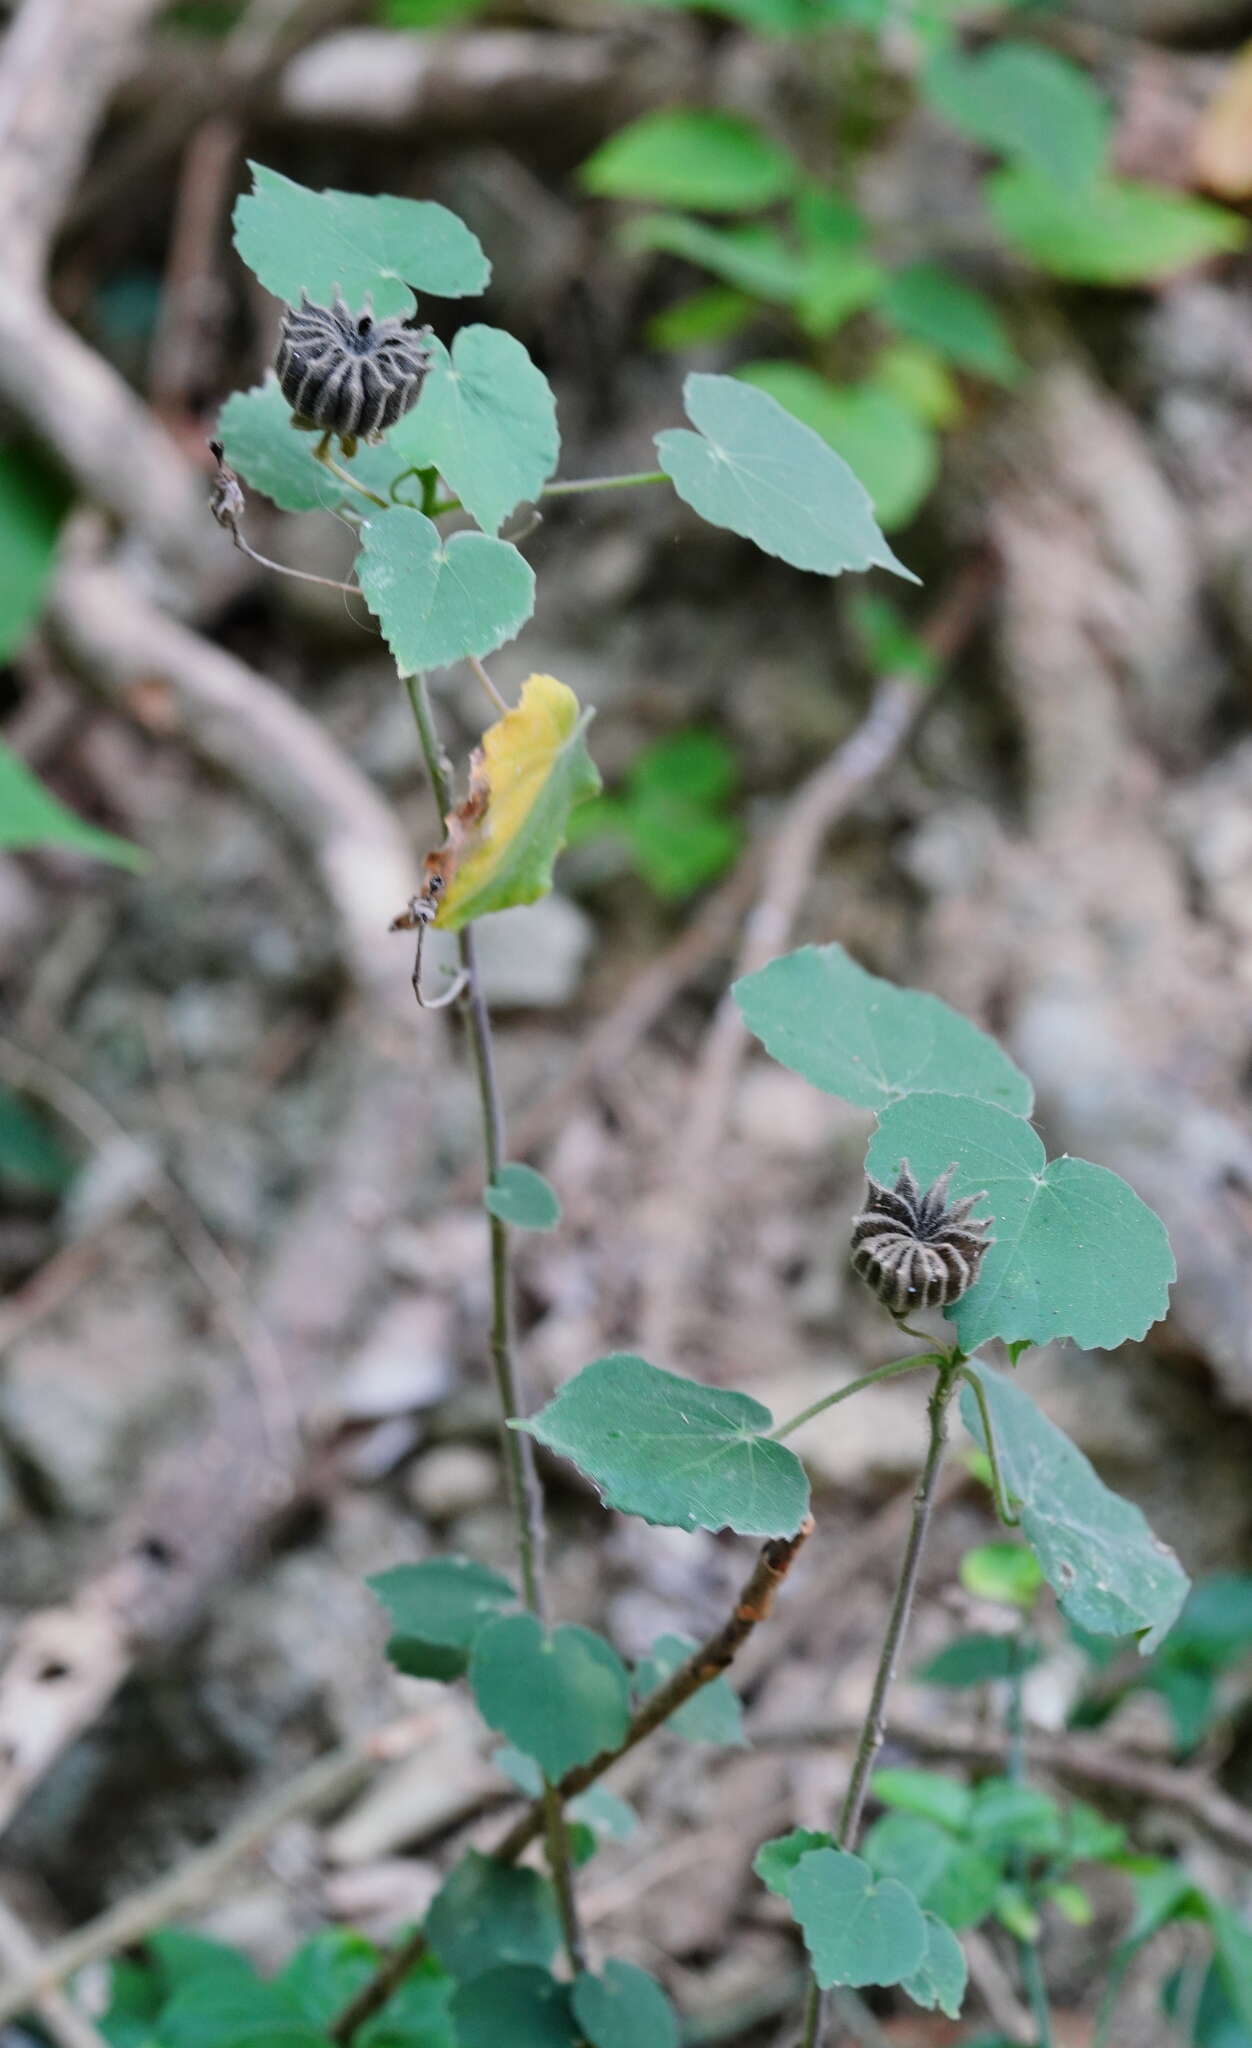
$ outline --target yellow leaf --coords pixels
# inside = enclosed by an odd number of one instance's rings
[[[1201,118],[1195,141],[1193,163],[1197,179],[1213,192],[1227,199],[1241,199],[1252,195],[1252,44],[1247,44],[1237,56]]]
[[[535,900],[551,887],[553,862],[564,841],[570,809],[599,790],[599,778],[582,739],[591,712],[582,713],[573,691],[550,675],[536,674],[526,679],[518,705],[486,731],[474,765],[469,798],[449,822],[449,835],[460,846],[435,923],[440,929],[456,929],[487,912]]]

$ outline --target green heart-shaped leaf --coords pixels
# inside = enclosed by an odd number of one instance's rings
[[[978,1098],[1026,1116],[1034,1098],[1030,1082],[992,1039],[934,995],[902,989],[860,967],[839,944],[802,948],[735,982],[732,992],[747,1026],[775,1059],[826,1092],[880,1112],[898,1098],[922,1089]]]
[[[512,1964],[494,1968],[458,1986],[451,2000],[457,2048],[514,2048],[578,2048],[581,2036],[571,2012],[569,1987],[554,1980],[548,1972],[533,1966]]]
[[[233,212],[236,250],[269,292],[293,305],[305,291],[317,303],[329,305],[337,288],[353,310],[361,310],[368,296],[376,316],[412,313],[415,290],[451,298],[482,293],[491,269],[475,236],[453,212],[433,202],[333,191],[313,191],[253,162],[254,191],[240,197]]]
[[[1190,1583],[1172,1551],[1154,1535],[1139,1509],[1105,1487],[1083,1453],[1038,1408],[1019,1385],[974,1359],[964,1370],[981,1385],[990,1415],[1002,1478],[1010,1498],[1020,1504],[1021,1528],[1068,1618],[1093,1634],[1138,1635],[1142,1652],[1153,1650],[1167,1633],[1182,1606]],[[971,1387],[961,1393],[962,1416],[975,1439],[986,1447],[982,1419]]]
[[[470,1850],[454,1868],[431,1903],[425,1927],[432,1952],[453,1976],[463,1980],[476,1977],[502,1963],[525,1963],[545,1967],[555,1954],[560,1938],[560,1922],[552,1885],[535,1870],[506,1865]]]
[[[677,428],[656,437],[660,465],[684,501],[712,524],[725,527],[796,567],[827,575],[879,566],[917,582],[893,554],[877,525],[868,493],[848,465],[820,436],[791,416],[772,397],[731,377],[692,373],[684,384],[684,406],[695,432]]]
[[[1066,1156],[1047,1163],[1044,1147],[1030,1124],[989,1103],[943,1094],[917,1093],[885,1110],[867,1153],[867,1172],[879,1182],[892,1183],[905,1159],[924,1188],[956,1162],[951,1198],[987,1190],[980,1212],[992,1215],[994,1243],[984,1259],[977,1282],[947,1311],[966,1353],[993,1337],[1042,1343],[1067,1336],[1085,1349],[1110,1349],[1129,1338],[1140,1338],[1165,1312],[1175,1268],[1164,1225],[1121,1178],[1104,1168]]]
[[[628,1962],[608,1960],[600,1976],[581,1974],[573,1986],[572,2007],[589,2048],[677,2048],[679,2032],[673,2009],[663,1990],[650,1975]]]
[[[791,1879],[802,1858],[819,1848],[835,1848],[835,1843],[829,1833],[797,1828],[784,1835],[774,1838],[761,1845],[753,1860],[752,1869],[769,1890],[784,1898],[790,1897]]]
[[[459,532],[445,539],[431,520],[412,508],[399,507],[375,514],[363,529],[363,550],[357,565],[360,585],[402,673],[410,674],[495,650],[514,637],[531,614],[534,604],[534,574],[515,546],[479,532]]]
[[[869,1865],[856,1856],[824,1847],[802,1856],[791,1877],[788,1896],[808,1949],[820,1988],[899,1984],[919,1970],[927,1951],[927,1936],[922,1911],[913,1895],[893,1877],[876,1881]]]
[[[567,1770],[618,1744],[625,1734],[630,1714],[630,1688],[626,1669],[609,1643],[589,1630],[568,1624],[546,1631],[534,1616],[522,1614],[493,1621],[476,1637],[470,1664],[470,1680],[482,1718],[524,1754],[533,1757],[548,1778],[558,1780]]]
[[[560,446],[554,397],[547,380],[519,341],[504,331],[476,324],[460,329],[449,352],[437,341],[431,340],[432,361],[417,408],[396,426],[388,440],[396,455],[416,468],[435,467],[483,529],[494,534],[519,501],[536,497],[555,469]]]
[[[785,1446],[767,1439],[773,1418],[763,1405],[742,1393],[708,1387],[656,1368],[637,1356],[616,1354],[592,1363],[567,1384],[538,1416],[515,1424],[579,1466],[599,1487],[605,1504],[663,1526],[717,1530],[725,1527],[749,1535],[794,1535],[807,1511],[809,1491],[803,1465]]]
[[[553,1230],[560,1221],[560,1203],[553,1189],[542,1175],[525,1165],[510,1162],[502,1166],[484,1192],[484,1205],[493,1216],[513,1227],[542,1232]]]
[[[667,1728],[686,1741],[733,1747],[748,1747],[741,1702],[724,1673],[708,1682],[666,1720]],[[665,1683],[698,1648],[693,1638],[665,1633],[654,1642],[647,1656],[635,1667],[632,1687],[641,1702]]]
[[[923,1914],[926,1936],[926,1947],[920,1966],[903,1981],[902,1987],[908,1996],[926,2009],[932,2010],[938,2007],[951,2019],[959,2017],[968,1978],[968,1970],[961,1946],[951,1928],[932,1911]]]
[[[518,1604],[514,1589],[504,1577],[465,1557],[449,1556],[396,1567],[367,1579],[367,1583],[388,1613],[393,1632],[387,1646],[388,1659],[406,1675],[442,1679],[456,1678],[466,1669],[470,1647],[482,1626]]]
[[[229,396],[219,415],[218,430],[227,460],[247,484],[285,511],[332,509],[347,500],[359,506],[359,498],[313,453],[318,437],[292,427],[290,407],[279,387],[276,375],[270,370],[261,386]],[[368,488],[384,496],[405,465],[386,443],[379,446],[362,445],[351,461],[338,454],[337,463]]]

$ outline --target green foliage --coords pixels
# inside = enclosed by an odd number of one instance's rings
[[[889,1808],[933,1821],[947,1828],[958,1831],[964,1828],[968,1820],[973,1801],[971,1793],[963,1784],[930,1771],[900,1767],[877,1770],[871,1782],[872,1795]]]
[[[246,392],[232,393],[219,413],[218,432],[228,462],[247,483],[285,511],[329,510],[357,498],[327,466],[315,458],[316,437],[292,429],[290,409],[271,370],[262,384]],[[340,465],[366,488],[385,496],[403,466],[387,442],[377,447],[362,445],[350,461],[337,457]]]
[[[63,805],[3,742],[0,740],[0,850],[24,851],[48,848],[62,848],[135,870],[146,865],[146,856],[139,848],[112,834],[88,824]]]
[[[629,1719],[629,1680],[625,1668],[607,1641],[588,1630],[568,1624],[546,1631],[532,1614],[517,1614],[492,1621],[475,1636],[469,1674],[476,1701],[485,1721],[524,1754],[533,1757],[547,1777],[555,1781],[571,1768],[622,1742]]]
[[[431,1903],[425,1927],[430,1946],[443,1967],[459,1980],[475,1978],[503,1963],[533,1964],[545,1969],[555,1955],[560,1937],[559,1915],[550,1882],[532,1870],[505,1865],[471,1850],[455,1867]]]
[[[0,616],[0,662],[7,662],[20,648],[41,609],[52,570],[60,524],[69,503],[65,487],[36,456],[17,446],[0,445]],[[0,788],[0,806],[5,799]]]
[[[640,874],[662,899],[679,901],[712,880],[732,862],[742,843],[741,827],[725,813],[738,770],[733,752],[718,734],[694,729],[664,738],[641,752],[629,767],[622,795],[604,798],[579,810],[573,837],[578,843],[608,835],[624,841]]]
[[[1029,1669],[1040,1661],[1041,1652],[1036,1645],[1024,1646],[1012,1635],[971,1632],[960,1637],[918,1669],[916,1676],[923,1682],[960,1689],[1008,1679]]]
[[[796,180],[796,166],[789,154],[772,143],[753,123],[719,112],[674,109],[645,115],[608,139],[582,167],[582,182],[594,194],[713,212],[752,211],[783,197]]]
[[[789,304],[803,296],[811,280],[812,268],[808,258],[774,228],[754,223],[720,228],[677,214],[650,214],[629,223],[620,235],[624,247],[637,251],[664,251],[700,266],[737,290],[769,304]]]
[[[294,305],[305,291],[313,301],[329,306],[336,287],[355,311],[369,298],[376,316],[413,313],[416,292],[454,298],[483,292],[491,269],[476,238],[458,217],[434,202],[332,191],[314,192],[261,165],[252,163],[253,191],[240,197],[234,212],[234,240],[240,256],[269,292]]]
[[[547,1180],[534,1169],[519,1163],[504,1164],[484,1192],[484,1204],[490,1213],[506,1224],[531,1231],[546,1232],[555,1228],[560,1221],[561,1211],[559,1200]]]
[[[861,968],[838,944],[804,947],[739,980],[732,990],[746,1025],[775,1059],[826,1092],[880,1112],[915,1090],[948,1089],[953,1124],[973,1111],[976,1101],[999,1106],[995,1113],[1029,1114],[1033,1098],[1030,1083],[997,1044],[938,998],[920,991],[902,990]],[[925,1186],[927,1176],[915,1158],[911,1161]],[[955,1096],[973,1100],[956,1105]]]
[[[1163,1224],[1122,1179],[1108,1170],[1068,1156],[1047,1163],[1044,1146],[1029,1123],[990,1102],[926,1092],[912,1094],[884,1111],[867,1153],[867,1171],[880,1182],[892,1183],[905,1159],[924,1188],[955,1162],[952,1198],[986,1190],[984,1209],[994,1218],[994,1241],[977,1280],[948,1313],[964,1350],[972,1352],[992,1337],[1041,1343],[1068,1336],[1085,1349],[1111,1349],[1129,1337],[1138,1339],[1165,1313],[1175,1268]]]
[[[457,2048],[501,2048],[506,2041],[510,2048],[578,2048],[580,2035],[571,2013],[569,1987],[554,1980],[547,1971],[533,1966],[513,1964],[492,1969],[458,1986],[452,2002]]]
[[[424,30],[442,27],[471,17],[486,10],[487,0],[384,0],[384,18],[394,27]]]
[[[667,1727],[686,1741],[730,1747],[748,1747],[741,1703],[725,1674],[706,1684],[668,1719]],[[655,1640],[649,1653],[635,1668],[633,1683],[635,1693],[642,1703],[674,1674],[698,1647],[694,1639],[674,1634],[664,1634]]]
[[[802,1932],[820,1987],[900,1984],[920,1971],[928,1952],[927,1926],[913,1894],[895,1878],[876,1879],[868,1864],[861,1858],[823,1847],[801,1857],[792,1874],[787,1895]]]
[[[577,1978],[572,1991],[572,2010],[589,2048],[678,2048],[679,2032],[674,2012],[663,1990],[650,1975],[626,1961],[608,1960],[599,1976],[584,1974]]]
[[[947,47],[931,62],[922,80],[925,96],[940,114],[974,140],[1029,165],[1057,185],[1081,190],[1095,178],[1105,154],[1111,119],[1108,104],[1083,70],[1060,54],[1029,43],[1004,40],[972,55]]]
[[[816,1849],[836,1846],[829,1833],[797,1828],[783,1836],[772,1839],[761,1845],[753,1860],[753,1870],[770,1891],[784,1898],[789,1898],[791,1879],[802,1858]]]
[[[1137,1636],[1145,1653],[1160,1643],[1178,1614],[1189,1584],[1173,1552],[1154,1536],[1138,1508],[1106,1489],[1080,1450],[1040,1412],[1020,1386],[975,1360],[965,1369],[982,1386],[995,1436],[1001,1472],[1009,1495],[1020,1507],[1022,1530],[1067,1617],[1094,1633]],[[975,1439],[986,1447],[981,1418],[971,1387],[961,1393],[962,1416]]]
[[[74,1175],[74,1161],[62,1146],[51,1126],[14,1093],[0,1084],[0,1189],[12,1194],[53,1196],[62,1193]]]
[[[389,1615],[393,1633],[387,1645],[387,1657],[400,1670],[413,1677],[449,1679],[462,1675],[468,1667],[469,1654],[480,1629],[517,1605],[517,1595],[507,1579],[470,1559],[452,1556],[394,1567],[366,1581]]]
[[[848,465],[871,498],[877,519],[886,532],[907,524],[931,490],[939,470],[935,438],[914,410],[874,382],[837,386],[802,364],[781,360],[749,363],[737,374],[754,388],[766,392],[794,418],[820,436]]]
[[[905,267],[889,279],[883,294],[881,310],[901,332],[934,347],[953,364],[996,382],[1010,385],[1021,369],[998,313],[982,295],[936,265],[922,261]]]
[[[537,497],[556,468],[560,445],[554,397],[547,380],[521,343],[504,331],[475,323],[459,330],[450,352],[433,338],[430,345],[432,360],[417,407],[393,428],[389,441],[402,466],[437,469],[483,530],[494,535],[520,501]]]
[[[1177,1747],[1185,1753],[1197,1746],[1209,1729],[1218,1705],[1218,1679],[1233,1666],[1252,1659],[1252,1577],[1236,1574],[1218,1574],[1193,1586],[1177,1622],[1158,1649],[1141,1682],[1162,1697],[1172,1717]]]
[[[585,1367],[534,1419],[514,1424],[578,1465],[599,1487],[605,1505],[664,1526],[734,1530],[740,1534],[789,1536],[796,1532],[808,1508],[809,1487],[801,1462],[783,1445],[767,1440],[773,1417],[763,1405],[742,1393],[708,1387],[656,1368],[637,1356],[614,1354]]]
[[[692,294],[651,317],[645,331],[649,344],[658,349],[684,351],[711,342],[728,338],[739,331],[754,314],[751,298],[730,287],[712,286]]]
[[[1028,1611],[1033,1605],[1043,1582],[1041,1570],[1032,1552],[1018,1543],[999,1542],[977,1546],[964,1554],[959,1569],[960,1580],[965,1589],[977,1598],[995,1601],[1007,1606]]]
[[[934,679],[937,667],[935,658],[928,647],[911,629],[895,606],[876,593],[866,592],[852,603],[851,616],[856,630],[865,647],[867,661],[878,676],[909,674],[926,683]]]
[[[1111,177],[1102,178],[1078,192],[1061,187],[1029,166],[1002,168],[987,181],[986,190],[992,212],[1005,237],[1055,277],[1097,285],[1127,285],[1155,281],[1197,260],[1243,247],[1249,234],[1246,223],[1229,211],[1187,195]]]
[[[920,1904],[958,1931],[981,1923],[994,1908],[1002,1884],[1001,1868],[985,1852],[935,1820],[904,1811],[890,1813],[873,1825],[864,1841],[864,1853],[876,1874],[905,1880]]]
[[[820,437],[791,417],[773,398],[734,379],[692,373],[684,384],[684,406],[696,432],[669,429],[655,438],[660,464],[685,502],[713,524],[726,527],[796,567],[828,575],[879,565],[916,582],[892,553],[874,521],[869,497],[850,469]]]
[[[903,1981],[903,1989],[914,2002],[929,2010],[939,2008],[951,2019],[959,2017],[968,1978],[968,1971],[963,1951],[952,1929],[932,1911],[923,1913],[926,1943],[922,1959],[916,1970]]]
[[[509,543],[480,532],[457,532],[446,538],[432,520],[409,506],[374,513],[363,529],[363,550],[357,568],[362,590],[403,675],[494,651],[516,636],[534,609],[534,574],[524,557]]]

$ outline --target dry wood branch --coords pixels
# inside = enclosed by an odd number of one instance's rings
[[[23,2002],[35,2009],[49,2038],[60,2048],[108,2048],[103,2037],[86,2017],[52,1984],[41,1984]],[[28,1974],[38,1965],[39,1955],[37,1947],[15,1914],[0,1900],[0,1961],[7,1969]]]
[[[769,1540],[764,1546],[728,1620],[635,1712],[622,1743],[566,1773],[555,1788],[562,1802],[582,1792],[730,1665],[741,1646],[771,1611],[775,1595],[815,1525],[810,1515],[793,1538]],[[384,2005],[425,1952],[425,1935],[419,1931],[397,1948],[374,1977],[341,2014],[330,2031],[332,2040],[342,2048],[351,2043],[357,2030]],[[537,1799],[515,1823],[493,1853],[498,1861],[512,1864],[544,1830],[544,1805]]]
[[[863,722],[789,800],[765,859],[761,892],[746,922],[734,977],[756,971],[787,946],[823,843],[833,827],[899,755],[926,698],[926,686],[912,675],[887,676],[877,687]],[[710,1187],[713,1165],[748,1036],[729,989],[721,1000],[705,1041],[692,1087],[690,1108],[666,1163],[667,1194],[650,1265],[643,1314],[643,1348],[649,1356],[669,1356],[674,1349],[681,1303],[689,1294],[710,1207]],[[956,583],[922,635],[937,660],[949,662],[969,634],[985,600],[989,580],[986,562],[976,562]]]
[[[1068,1733],[1060,1737],[1035,1732],[1026,1738],[1027,1761],[1064,1781],[1098,1791],[1124,1794],[1169,1808],[1189,1820],[1227,1852],[1245,1858],[1252,1856],[1252,1812],[1222,1792],[1203,1772],[1191,1767],[1175,1766],[1117,1748],[1101,1739]],[[892,1717],[891,1741],[922,1756],[1001,1767],[1007,1760],[1008,1738],[999,1731],[949,1727]],[[762,1747],[791,1748],[825,1747],[848,1739],[860,1726],[849,1719],[821,1727],[753,1727],[753,1741]]]

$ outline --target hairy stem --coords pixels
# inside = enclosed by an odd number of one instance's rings
[[[871,1698],[861,1730],[850,1779],[840,1817],[838,1832],[841,1849],[851,1853],[857,1846],[871,1772],[885,1736],[887,1704],[910,1619],[947,1439],[947,1411],[960,1374],[960,1355],[941,1361],[928,1405],[929,1432],[928,1449],[916,1494],[909,1536],[879,1658]],[[823,2029],[823,1998],[815,1981],[810,1984],[804,2016],[802,2048],[819,2048]]]
[[[934,1363],[938,1354],[931,1353],[890,1362],[871,1371],[813,1403],[769,1433],[769,1440],[781,1441],[811,1419],[869,1386]]]
[[[501,1442],[513,1511],[523,1598],[527,1610],[542,1622],[547,1618],[543,1579],[544,1534],[543,1501],[531,1437],[508,1426],[522,1411],[516,1366],[513,1328],[512,1281],[508,1226],[493,1214],[487,1216],[491,1281],[491,1359],[498,1400]],[[495,1064],[491,1021],[478,970],[472,926],[459,933],[460,962],[466,979],[464,1011],[479,1093],[486,1177],[489,1184],[497,1179],[505,1157],[504,1117]],[[585,1968],[585,1954],[575,1901],[573,1869],[561,1795],[545,1780],[543,1800],[546,1845],[570,1966],[577,1973]],[[440,747],[424,676],[406,679],[423,754],[443,815],[450,809],[450,776]]]

